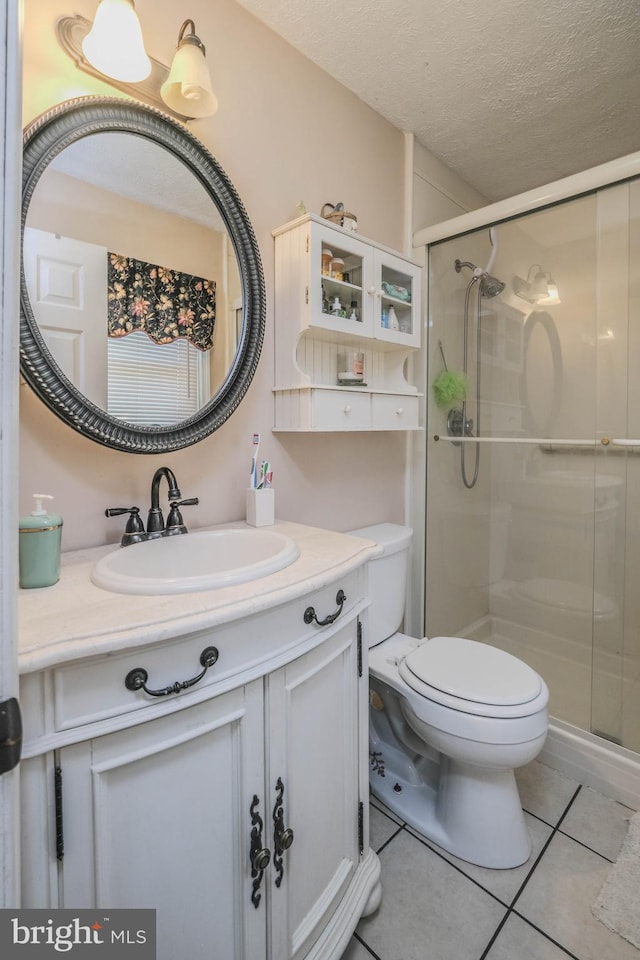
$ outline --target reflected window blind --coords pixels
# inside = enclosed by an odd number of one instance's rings
[[[121,420],[140,426],[167,426],[183,420],[196,413],[203,404],[203,398],[209,387],[204,382],[208,368],[208,356],[183,338],[161,345],[153,342],[145,333],[135,332],[123,337],[108,337],[108,413]]]

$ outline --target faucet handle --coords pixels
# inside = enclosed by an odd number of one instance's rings
[[[121,546],[126,546],[138,542],[144,538],[145,529],[142,521],[139,515],[139,508],[134,506],[126,508],[122,507],[105,509],[105,516],[110,517],[123,515],[128,513],[129,517],[121,541]]]
[[[182,506],[199,505],[199,498],[195,497],[179,500],[174,500],[170,501],[170,511],[167,519],[166,528],[167,535],[174,535],[188,532],[183,520],[181,512],[179,508]]]

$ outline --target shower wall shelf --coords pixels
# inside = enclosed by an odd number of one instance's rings
[[[405,372],[408,359],[420,345],[422,266],[396,252],[310,213],[275,229],[275,431],[359,431],[419,429],[419,394],[416,387],[408,382]],[[364,366],[361,384],[338,379],[339,354],[349,351],[362,355]]]

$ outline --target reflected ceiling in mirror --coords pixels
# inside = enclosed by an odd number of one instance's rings
[[[181,125],[151,108],[125,101],[87,98],[61,105],[35,122],[26,132],[23,204],[23,276],[21,333],[21,356],[24,376],[49,407],[72,427],[102,443],[135,452],[163,452],[196,442],[220,426],[239,404],[255,371],[264,333],[264,286],[259,255],[249,220],[232,185],[209,152]],[[114,331],[106,312],[115,296],[123,296],[122,285],[116,289],[106,266],[125,260],[136,267],[129,276],[132,298],[127,322]],[[201,303],[191,309],[190,287],[209,289],[208,314],[216,313],[211,341],[186,340],[187,318],[197,326]],[[150,324],[140,332],[136,319],[143,308],[159,329],[161,344],[154,341]],[[136,394],[148,392],[140,400],[122,399],[124,387],[135,382]],[[142,291],[141,278],[156,277],[156,292]],[[178,400],[172,399],[176,377],[181,383]]]

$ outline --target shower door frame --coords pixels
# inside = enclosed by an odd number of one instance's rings
[[[640,151],[607,163],[417,231],[413,237],[414,255],[425,263],[424,317],[425,335],[429,326],[428,266],[430,246],[441,241],[451,240],[527,214],[540,211],[640,176]],[[551,765],[625,802],[640,792],[640,755],[561,721],[553,721],[543,759]],[[427,360],[429,346],[426,334],[419,355],[415,359],[414,377],[419,390],[423,395],[423,422],[427,425],[426,430],[409,437],[407,521],[413,528],[412,563],[405,628],[413,636],[424,636],[425,631],[427,478],[426,448],[429,425],[428,410],[430,377]]]

